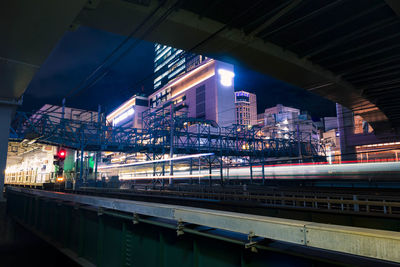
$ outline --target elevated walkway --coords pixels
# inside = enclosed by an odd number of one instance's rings
[[[159,124],[150,126],[143,129],[119,127],[113,127],[104,123],[90,122],[71,119],[64,119],[59,116],[43,113],[37,113],[31,114],[18,111],[10,129],[10,140],[19,141],[26,139],[34,142],[45,143],[53,145],[60,145],[74,149],[89,151],[109,151],[133,153],[137,152],[150,153],[167,153],[172,145],[174,154],[213,153],[217,156],[231,156],[274,157],[298,157],[300,148],[302,157],[318,157],[318,148],[308,140],[299,139],[297,133],[291,133],[289,138],[266,139],[262,137],[260,128],[235,125],[231,127],[223,127],[213,126],[204,121],[196,121],[195,125],[190,125],[193,119],[174,115],[172,121],[166,117],[154,119]]]

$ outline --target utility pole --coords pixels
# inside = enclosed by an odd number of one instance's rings
[[[78,182],[82,182],[83,180],[83,172],[84,156],[84,130],[81,126],[81,143],[80,160],[80,181]]]
[[[95,153],[95,170],[94,179],[95,185],[96,187],[97,180],[98,162],[100,156],[101,158],[101,105],[98,105],[97,124],[98,122],[98,135],[97,135],[99,139],[99,145],[100,151],[96,152]]]
[[[298,147],[298,151],[299,163],[302,159],[301,143],[300,129],[299,126],[299,121],[297,121],[297,135]]]
[[[65,117],[65,104],[66,100],[64,97],[62,100],[62,117],[63,121]]]

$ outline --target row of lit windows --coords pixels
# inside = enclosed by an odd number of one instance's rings
[[[242,118],[250,119],[250,114],[248,113],[243,113],[237,112],[237,116],[236,117],[241,119]]]
[[[161,58],[159,58],[156,62],[155,60],[155,65],[153,66],[157,67],[160,63],[161,61],[161,63],[163,62],[170,57],[171,57],[171,56],[173,52],[174,51],[169,50],[169,51],[161,56]]]
[[[183,50],[177,50],[173,55],[169,57],[159,65],[155,67],[154,72],[157,72],[158,71],[172,60],[175,59],[177,59],[172,62],[172,63],[168,65],[168,69],[169,68],[174,64],[175,64],[178,59],[179,58],[176,58],[179,54],[183,52]]]
[[[161,51],[162,49],[166,47],[165,45],[157,44],[155,44],[155,51],[157,56]]]
[[[168,47],[158,55],[155,57],[154,62],[156,62],[168,52],[172,49],[172,47]]]
[[[250,125],[250,121],[248,120],[238,120],[238,124],[243,125]]]
[[[180,74],[185,70],[185,64],[184,66],[185,60],[185,58],[184,58],[180,60],[173,66],[172,67],[168,66],[168,69],[164,72],[154,79],[154,87],[155,89],[161,86],[162,84],[161,80],[168,75],[168,80],[170,80]]]
[[[250,112],[250,108],[248,107],[240,107],[236,109],[241,112],[243,111],[244,112]]]
[[[172,79],[173,78],[179,74],[183,72],[182,71],[185,69],[185,65],[181,66],[173,72],[168,76],[168,79]],[[179,65],[175,66],[178,67],[178,66]]]

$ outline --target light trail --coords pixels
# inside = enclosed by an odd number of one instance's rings
[[[182,179],[189,178],[199,178],[213,176],[219,176],[219,174],[196,174],[194,175],[177,175],[159,176],[139,176],[128,178],[123,177],[123,176],[118,179],[123,180],[142,180],[161,179],[165,179],[174,178],[172,179],[178,178]],[[125,173],[124,174],[125,176]]]
[[[194,158],[198,158],[202,157],[211,156],[215,154],[213,153],[203,153],[199,154],[196,154],[184,156],[177,157],[165,159],[154,160],[137,162],[133,163],[121,164],[117,164],[105,166],[101,166],[97,168],[101,169],[106,169],[122,167],[135,166],[164,162],[167,162],[179,160]]]

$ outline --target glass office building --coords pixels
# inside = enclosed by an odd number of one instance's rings
[[[159,44],[155,44],[154,72],[154,89],[155,91],[162,87],[170,81],[183,74],[191,70],[204,61],[205,57],[192,54],[179,49]]]

